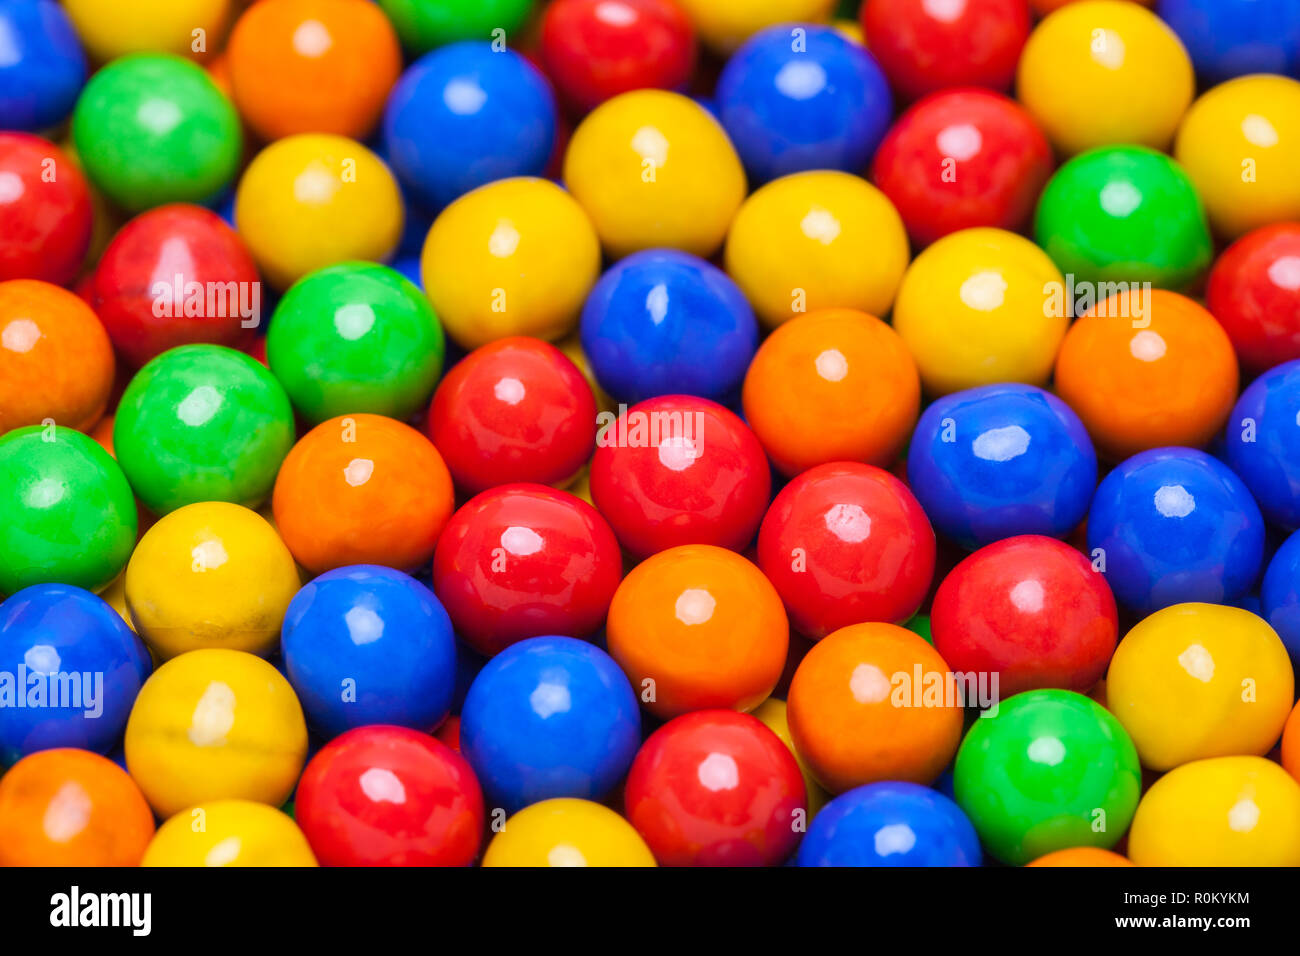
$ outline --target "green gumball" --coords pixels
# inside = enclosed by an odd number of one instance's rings
[[[379,0],[380,6],[393,24],[404,47],[417,56],[436,47],[463,40],[490,40],[497,39],[496,30],[504,30],[503,40],[514,40],[516,31],[524,24],[532,10],[534,0]]]

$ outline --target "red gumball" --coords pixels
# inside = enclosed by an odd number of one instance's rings
[[[537,338],[515,337],[498,340],[473,351],[448,371],[433,396],[426,425],[429,436],[441,453],[457,487],[471,494],[508,482],[533,482],[550,485],[567,484],[590,458],[595,444],[596,406],[592,390],[581,372],[559,349]]]
[[[1118,628],[1116,602],[1104,578],[1079,551],[1056,539],[1033,534],[1004,539],[979,549],[959,564],[943,581],[936,594],[930,617],[933,644],[954,672],[998,673],[997,693],[1003,698],[1031,689],[1056,688],[1087,693],[1103,675],[1117,644]]]
[[[1255,373],[1300,357],[1300,223],[1286,222],[1260,228],[1240,238],[1223,252],[1209,273],[1206,306],[1227,332],[1243,365]]]
[[[328,866],[467,866],[476,858],[484,829],[484,806],[480,787],[469,764],[447,746],[429,735],[398,726],[374,725],[349,730],[324,746],[308,763],[299,782],[295,799],[295,817],[320,864]]]
[[[863,622],[903,623],[916,613],[926,595],[935,568],[936,538],[923,509],[904,484],[884,469],[861,463],[830,463],[807,470],[791,481],[776,497],[763,520],[758,537],[758,563],[782,597],[794,629],[816,640],[842,627]]]
[[[914,99],[934,91],[957,86],[978,86],[1004,91],[1011,85],[1022,49],[1030,33],[1030,14],[1027,0],[865,0],[860,17],[868,46],[887,76],[892,88],[904,99]]]
[[[769,501],[771,476],[766,456],[758,440],[736,414],[709,400],[690,396],[674,395],[654,398],[633,406],[601,433],[591,469],[590,486],[593,503],[609,522],[624,549],[639,559],[683,544],[710,544],[738,551],[751,544]]]
[[[570,494],[537,484],[510,484],[491,489],[471,499],[454,514],[439,539],[433,563],[433,584],[460,637],[481,654],[492,656],[518,640],[552,634],[585,639],[599,630],[620,581],[622,564],[618,543],[607,523],[594,508]]]
[[[799,767],[790,749],[756,717],[728,710],[702,710],[680,716],[668,722],[645,741],[633,762],[625,785],[625,816],[639,832],[660,864],[668,866],[770,866],[782,863],[796,847],[806,812],[806,790]]]
[[[872,173],[875,182],[897,208],[913,241],[924,246],[950,233],[972,227],[992,227],[1019,232],[1028,227],[1039,196],[1052,171],[1053,155],[1047,140],[1027,111],[1006,96],[981,89],[968,88],[934,93],[910,107],[887,133],[875,157]]]
[[[59,148],[42,138],[22,132],[0,132],[0,281],[15,279],[36,279],[63,286],[73,282],[84,260],[92,233],[93,214],[89,189],[80,168]]]

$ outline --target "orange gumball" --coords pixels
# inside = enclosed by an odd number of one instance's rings
[[[886,467],[894,461],[917,421],[920,398],[920,382],[916,364],[900,336],[882,320],[861,311],[839,308],[811,312],[783,323],[763,342],[751,364],[743,384],[744,415],[776,467],[787,475],[795,475],[814,466],[835,461],[855,461]]]
[[[888,780],[931,784],[952,760],[961,738],[966,697],[943,658],[919,634],[888,623],[864,623],[841,628],[816,643],[796,669],[787,700],[787,716],[794,745],[818,781],[834,794],[865,784]]]
[[[1281,764],[1293,778],[1300,782],[1300,704],[1297,704],[1290,714],[1284,726],[1281,742]]]
[[[1117,461],[1151,448],[1170,446],[1205,447],[1224,424],[1237,397],[1238,367],[1230,339],[1211,314],[1189,298],[1164,290],[1143,291],[1136,289],[1110,297],[1085,312],[1068,331],[1056,361],[1055,381],[1058,394],[1080,416],[1101,456]]]
[[[746,712],[764,702],[780,679],[788,648],[788,621],[778,592],[755,565],[730,550],[708,545],[688,545],[665,550],[647,559],[630,572],[615,592],[607,618],[608,652],[622,668],[650,711],[664,719],[706,708],[729,708]]]
[[[272,500],[275,525],[296,561],[315,575],[345,565],[374,564],[409,570],[428,562],[454,507],[452,480],[440,454],[424,435],[407,425],[380,415],[356,414],[329,419],[307,433],[290,451],[278,473]]]
[[[1097,847],[1085,846],[1063,849],[1046,854],[1025,865],[1029,867],[1134,867],[1133,863],[1120,854]]]
[[[128,774],[109,759],[89,751],[69,748],[41,751],[23,758],[0,778],[0,866],[22,866],[121,867],[138,865],[155,830],[153,813],[140,790]]]

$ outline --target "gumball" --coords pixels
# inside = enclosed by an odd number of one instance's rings
[[[661,395],[686,394],[721,401],[734,400],[758,344],[758,323],[740,288],[718,268],[693,255],[673,250],[649,250],[633,254],[612,267],[597,281],[581,312],[581,345],[602,388],[619,402],[636,403]]]
[[[542,179],[518,178],[492,183],[457,199],[438,216],[428,234],[421,257],[423,286],[449,335],[468,350],[506,336],[529,335],[554,341],[576,329],[580,309],[600,271],[600,245],[590,219],[573,197],[553,183]]]
[[[1046,854],[1026,864],[1027,867],[1069,867],[1073,868],[1090,867],[1133,867],[1133,863],[1123,856],[1112,851],[1093,847],[1083,846],[1054,851]]]
[[[1015,695],[975,721],[960,747],[954,770],[955,799],[975,827],[987,852],[1005,863],[1019,866],[1057,850],[1088,846],[1109,849],[1123,836],[1138,804],[1141,775],[1137,752],[1122,725],[1099,704],[1075,692],[1046,688]]]
[[[412,427],[379,415],[355,414],[327,420],[306,434],[287,455],[276,479],[272,501],[276,526],[296,561],[313,574],[348,565],[376,564],[407,570],[426,564],[455,506],[451,478],[436,448]]]
[[[788,23],[822,23],[827,21],[836,5],[835,0],[674,0],[686,13],[703,41],[716,52],[725,55],[732,52],[751,36],[767,27]]]
[[[836,308],[860,310],[883,317],[889,311],[909,260],[907,236],[897,210],[885,195],[858,176],[832,170],[802,172],[783,177],[756,190],[739,209],[728,233],[725,251],[726,270],[747,297],[765,326],[774,327],[807,312]]]
[[[278,302],[266,338],[267,357],[271,370],[284,387],[295,408],[313,423],[348,413],[366,412],[406,420],[425,404],[437,382],[443,366],[445,342],[441,326],[426,297],[418,287],[392,269],[372,263],[351,262],[316,270],[294,284]]]
[[[283,289],[305,275],[323,267],[355,260],[386,261],[396,249],[401,235],[404,216],[400,191],[390,171],[376,155],[354,140],[327,134],[300,134],[276,141],[256,155],[245,171],[237,187],[234,212],[237,229],[262,272],[275,287]]]
[[[982,385],[1012,382],[1045,385],[1070,320],[1065,309],[1052,308],[1051,291],[1064,289],[1066,281],[1048,255],[1028,240],[1001,229],[976,228],[957,231],[935,242],[915,259],[903,277],[893,312],[893,326],[914,356],[925,391],[937,396]]]
[[[425,733],[402,727],[375,725],[351,729],[324,746],[307,764],[295,796],[295,816],[319,862],[326,866],[467,866],[477,856],[484,827],[484,805],[480,788],[467,761]]]
[[[1247,754],[1264,755],[1276,744],[1293,704],[1294,677],[1285,646],[1265,621],[1248,611],[1214,604],[1179,604],[1156,612],[1138,623],[1119,644],[1107,674],[1107,706],[1130,734],[1144,766],[1159,772],[1205,758]]]
[[[935,537],[922,508],[903,483],[888,472],[870,465],[842,462],[817,466],[797,476],[777,495],[761,524],[758,540],[758,563],[780,594],[796,631],[815,639],[852,624],[868,621],[903,622],[917,612],[929,588],[935,561]]]
[[[401,71],[401,54],[394,28],[378,7],[349,0],[275,0],[250,6],[238,19],[230,35],[226,56],[232,93],[242,119],[265,141],[301,133],[329,133],[359,139],[367,137],[379,120],[386,100]]]
[[[1284,643],[1293,662],[1300,660],[1300,531],[1292,534],[1274,554],[1265,572],[1260,590],[1261,616],[1272,626]]]
[[[1196,866],[1205,867],[1276,866],[1300,866],[1300,785],[1275,763],[1257,756],[1228,756],[1192,762],[1169,772],[1154,783],[1138,807],[1128,841],[1128,854],[1137,866]]]
[[[1282,363],[1300,358],[1300,223],[1280,223],[1252,231],[1228,247],[1217,259],[1210,273],[1206,293],[1207,308],[1225,329],[1243,366],[1249,371],[1260,372]]]
[[[138,497],[154,512],[161,515],[187,504],[203,501],[227,501],[257,508],[271,491],[278,470],[294,440],[294,424],[289,400],[281,385],[265,367],[243,352],[217,345],[199,344],[174,348],[150,361],[132,378],[123,395],[116,414],[113,435],[116,456]]]
[[[937,866],[954,867],[979,866],[983,858],[974,828],[955,803],[933,789],[908,782],[879,782],[855,788],[832,800],[812,823],[800,845],[796,861],[798,866],[901,866],[910,867]]]
[[[921,387],[915,366],[902,340],[890,326],[871,315],[849,309],[826,309],[800,316],[777,329],[762,343],[745,377],[743,392],[744,416],[777,469],[789,477],[823,463],[854,461],[884,466],[892,463],[905,444],[917,418]]]
[[[600,628],[621,575],[621,559],[614,534],[595,509],[570,494],[533,483],[502,484],[471,499],[454,514],[438,542],[433,564],[433,588],[450,615],[459,637],[481,654],[490,656],[523,639],[540,635],[564,634],[586,639]]]
[[[872,171],[874,181],[897,208],[914,243],[925,246],[948,234],[965,228],[992,227],[1021,233],[1029,224],[1034,206],[1053,166],[1051,147],[1031,116],[1019,104],[995,92],[978,89],[956,89],[932,94],[909,108],[888,131],[875,156]]]
[[[609,808],[587,800],[556,798],[533,804],[510,817],[488,846],[482,861],[482,867],[652,867],[657,865],[653,855],[640,835],[626,820]]]
[[[104,866],[122,867],[138,865],[154,832],[154,816],[135,782],[111,760],[85,750],[68,748],[42,751],[21,760],[0,777],[0,866],[44,867],[49,866],[93,867]]]
[[[772,695],[750,713],[757,718],[785,744],[795,758],[804,781],[807,800],[808,819],[813,819],[830,799],[830,795],[820,786],[812,774],[811,770],[795,748],[789,729],[787,703],[783,700]]]
[[[498,29],[507,36],[513,35],[526,21],[533,6],[533,0],[379,0],[379,6],[393,23],[405,48],[415,55],[456,41],[472,39],[481,40],[496,39]]]
[[[6,54],[0,67],[0,115],[8,129],[37,131],[54,127],[63,121],[71,111],[87,75],[86,59],[80,43],[63,7],[52,0],[36,0],[32,2],[8,3],[0,11],[0,34],[6,38]]]
[[[313,867],[317,864],[306,838],[292,818],[279,810],[254,801],[229,799],[212,801],[177,813],[160,826],[144,853],[140,865],[147,867],[207,867],[218,866],[241,867]]]
[[[251,654],[229,649],[209,648],[187,652],[161,665],[143,686],[131,712],[124,737],[127,768],[158,816],[168,817],[184,809],[210,800],[245,799],[280,807],[288,797],[303,766],[307,750],[307,734],[302,710],[288,681],[271,664]]]
[[[0,561],[0,594],[12,594],[31,585],[57,582],[93,590],[102,589],[122,571],[137,539],[138,517],[131,489],[119,465],[92,439],[69,428],[34,426],[12,430],[0,437]]]
[[[929,785],[950,762],[961,738],[965,697],[944,660],[928,643],[912,632],[888,623],[863,623],[841,628],[816,643],[797,667],[786,702],[792,740],[818,781],[835,795],[865,784],[883,781],[907,781]]]
[[[1135,285],[1096,304],[1089,302],[1065,337],[1056,360],[1055,391],[1075,412],[1087,427],[1099,456],[1116,462],[1141,451],[1164,446],[1205,447],[1221,429],[1236,395],[1238,379],[1237,363],[1229,339],[1210,313],[1188,298],[1164,290],[1144,290]]]
[[[707,257],[720,246],[746,194],[745,174],[738,157],[724,130],[704,107],[680,94],[658,90],[640,90],[619,95],[598,106],[575,130],[566,152],[562,177],[569,191],[591,218],[605,251],[614,259],[642,249],[668,247]]]
[[[1206,207],[1211,225],[1222,236],[1232,240],[1258,227],[1287,220],[1300,220],[1300,82],[1287,77],[1261,74],[1237,78],[1209,89],[1193,103],[1180,127],[1174,146],[1174,157],[1185,168]]]
[[[1300,526],[1300,359],[1280,365],[1261,376],[1245,389],[1228,418],[1227,441],[1227,462],[1249,489],[1268,521],[1290,531]]]
[[[123,0],[107,6],[99,0],[62,0],[81,41],[95,61],[108,61],[138,51],[162,51],[178,54],[192,54],[197,31],[214,49],[223,37],[231,6],[231,0]]]
[[[1010,87],[1019,58],[1030,32],[1030,12],[1024,0],[975,0],[943,4],[925,0],[864,0],[860,16],[866,42],[888,77],[891,85],[907,100],[946,88],[972,86],[1004,91]]]
[[[92,231],[92,205],[88,187],[77,163],[51,142],[25,133],[0,132],[0,281],[27,278],[63,285],[72,282],[85,258]],[[0,19],[12,10],[25,10],[25,6],[0,8]],[[49,0],[41,0],[40,6],[58,10]]]
[[[610,655],[617,661],[651,713],[665,719],[708,708],[754,709],[771,693],[780,679],[788,648],[788,624],[778,593],[756,566],[734,552],[709,545],[684,545],[660,552],[635,567],[619,585],[609,609],[606,637]]]
[[[1295,75],[1300,68],[1300,4],[1292,0],[1159,0],[1155,11],[1172,28],[1187,49],[1199,78],[1208,86],[1247,74],[1267,73]]]
[[[624,549],[638,559],[681,545],[706,544],[741,551],[751,543],[770,500],[771,475],[761,444],[736,414],[711,401],[685,396],[666,396],[637,404],[601,428],[591,471],[591,495],[598,510],[606,517]]]
[[[624,799],[628,821],[637,829],[661,866],[770,866],[783,862],[797,845],[806,813],[804,786],[797,762],[783,742],[754,717],[728,710],[697,710],[673,719],[650,736],[637,754],[627,780]]]

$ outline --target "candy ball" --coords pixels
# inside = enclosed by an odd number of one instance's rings
[[[261,803],[246,800],[230,799],[213,801],[181,811],[160,826],[147,848],[139,865],[149,867],[251,866],[268,867],[313,867],[317,865],[307,840],[293,819],[279,810]]]
[[[1279,366],[1261,376],[1245,389],[1228,418],[1227,441],[1227,461],[1250,490],[1264,515],[1270,522],[1290,531],[1300,526],[1300,359]]]
[[[1272,626],[1284,643],[1293,662],[1300,660],[1300,532],[1292,534],[1274,554],[1264,575],[1260,590],[1261,616]]]
[[[1155,12],[1172,28],[1187,49],[1199,78],[1209,86],[1241,75],[1265,73],[1295,75],[1300,69],[1300,4],[1292,0],[1158,0]]]
[[[62,6],[52,0],[37,0],[33,2],[9,3],[0,10],[0,34],[6,38],[6,55],[0,67],[0,111],[7,129],[37,131],[56,126],[69,115],[86,79],[87,71],[86,59],[77,35]]]
[[[756,32],[776,24],[795,23],[821,23],[827,21],[836,5],[834,0],[674,0],[690,18],[702,40],[718,53],[729,54]]]
[[[496,39],[498,30],[507,36],[514,34],[526,21],[533,6],[533,0],[379,0],[379,6],[392,22],[406,48],[415,55],[459,40],[476,39],[481,40]]]
[[[1048,853],[1026,864],[1027,867],[1130,867],[1135,865],[1126,858],[1115,852],[1094,847],[1074,847]]]
[[[652,867],[657,865],[652,853],[636,830],[622,817],[609,808],[587,800],[556,798],[533,804],[510,817],[488,846],[482,860],[482,867]]]
[[[0,281],[15,279],[36,279],[59,285],[69,284],[76,276],[84,260],[92,232],[92,200],[80,167],[51,142],[23,132],[0,133]],[[54,6],[44,1],[41,6]]]
[[[816,780],[807,764],[795,748],[789,729],[787,703],[783,700],[771,695],[750,713],[780,738],[794,756],[804,780],[807,799],[808,819],[812,819],[830,799],[830,795],[824,790]]]
[[[81,41],[95,60],[106,61],[134,52],[156,50],[188,55],[193,53],[196,33],[215,48],[223,36],[232,0],[125,0],[106,6],[99,0],[62,0]]]
[[[1206,291],[1207,308],[1225,329],[1243,366],[1249,371],[1260,372],[1282,363],[1300,358],[1300,223],[1280,223],[1252,231],[1228,247],[1217,259],[1210,273]]]

